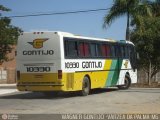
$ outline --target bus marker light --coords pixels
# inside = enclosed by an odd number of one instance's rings
[[[62,70],[58,70],[58,79],[62,79]]]

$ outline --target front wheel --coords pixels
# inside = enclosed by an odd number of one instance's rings
[[[125,75],[124,81],[124,85],[118,85],[117,87],[120,89],[124,90],[129,88],[131,84],[131,80],[129,75]]]
[[[89,94],[90,90],[90,82],[88,77],[84,77],[82,85],[82,90],[80,91],[80,95],[83,96],[87,96]]]

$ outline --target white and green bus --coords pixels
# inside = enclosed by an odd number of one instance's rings
[[[19,36],[17,48],[17,87],[19,91],[37,91],[47,93],[55,93],[61,91],[78,91],[82,96],[88,95],[91,89],[99,88],[103,88],[115,86],[121,89],[126,89],[130,87],[131,83],[137,83],[136,57],[135,45],[131,42],[123,40],[116,41],[116,40],[87,37],[76,35],[70,33],[62,32],[25,32]]]

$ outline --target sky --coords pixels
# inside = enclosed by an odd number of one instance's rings
[[[119,40],[125,39],[126,19],[126,17],[124,16],[117,19],[111,24],[111,26],[106,29],[103,28],[104,17],[108,12],[108,10],[104,11],[101,11],[85,13],[72,14],[60,15],[40,16],[36,17],[14,18],[12,18],[12,25],[20,27],[23,31],[27,32],[34,31],[60,31],[73,33],[77,35],[87,36],[88,37],[107,38]],[[47,13],[62,12],[75,11],[84,10],[97,9],[110,8],[112,5],[113,0],[0,0],[0,4],[4,5],[4,6],[9,8],[13,11],[7,12],[3,12],[2,15],[5,16],[10,16],[21,15],[32,14]]]

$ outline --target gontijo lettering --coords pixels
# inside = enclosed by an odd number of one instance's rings
[[[102,62],[96,62],[92,61],[88,61],[86,62],[82,62],[82,68],[102,68]]]
[[[30,50],[26,51],[27,50],[23,51],[23,55],[53,55],[54,54],[54,50]]]
[[[80,68],[78,67],[85,68],[102,68],[102,62],[101,61],[97,62],[93,61],[85,61],[81,63],[77,62],[65,62],[65,68],[68,68],[66,69],[71,68]]]
[[[24,50],[22,54],[25,55],[53,55],[54,54],[54,50]],[[43,46],[44,42],[48,40],[50,38],[36,38],[38,39],[34,39],[33,42],[28,42],[29,44],[33,46],[33,48],[39,49],[44,47]]]

